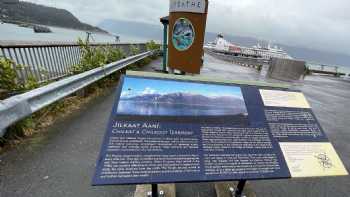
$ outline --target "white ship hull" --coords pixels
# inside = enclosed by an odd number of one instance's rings
[[[229,42],[224,39],[223,36],[219,35],[214,43],[209,43],[204,46],[206,49],[211,50],[215,52],[229,54],[237,56],[249,57],[260,58],[268,59],[272,58],[293,59],[289,54],[283,50],[277,47],[273,48],[269,46],[265,48],[258,46],[260,45],[256,46],[250,48],[236,45]]]

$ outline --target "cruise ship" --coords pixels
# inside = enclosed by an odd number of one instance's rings
[[[237,56],[260,58],[268,59],[272,58],[293,59],[290,55],[281,48],[276,47],[278,46],[271,47],[270,43],[267,47],[263,47],[259,44],[249,48],[250,47],[245,47],[233,44],[224,39],[223,35],[219,34],[214,42],[207,43],[204,47],[205,49],[210,50],[217,53],[223,53],[232,55]]]

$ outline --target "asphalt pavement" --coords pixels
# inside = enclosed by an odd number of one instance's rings
[[[80,110],[54,124],[43,134],[36,136],[25,143],[12,150],[0,155],[0,197],[108,197],[132,197],[136,186],[122,186],[92,187],[91,183],[96,161],[114,99],[114,89],[110,89],[102,96],[85,106]],[[312,76],[306,78],[303,83],[288,83],[304,92],[321,124],[348,170],[350,169],[350,83],[342,80],[329,77]],[[338,197],[350,196],[350,176],[334,177],[263,181],[254,181],[250,183],[259,197],[290,196],[321,197],[325,196]],[[242,67],[221,61],[206,55],[202,75],[237,80],[263,80],[271,82],[287,83],[273,80],[267,80],[260,76],[254,69]],[[194,183],[192,184],[177,184],[177,197],[215,197],[214,183]],[[153,68],[160,67],[161,61],[159,60],[144,69],[150,72]]]

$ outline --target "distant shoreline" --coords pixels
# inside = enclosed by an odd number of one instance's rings
[[[21,21],[3,20],[2,18],[1,23],[7,24],[11,24],[16,25],[20,27],[27,28],[31,28],[35,25],[48,27],[61,28],[70,30],[81,31],[90,31],[88,32],[103,34],[113,36],[111,33],[105,30],[101,30],[99,31],[94,29],[92,30],[88,30],[77,28],[66,27],[54,25],[48,25],[42,24],[30,23]]]
[[[208,107],[212,107],[229,108],[236,109],[236,107],[226,106],[213,105],[207,104],[206,105],[200,104],[196,104],[180,103],[163,102],[150,102],[140,101],[136,101],[125,99],[120,99],[120,101],[126,102],[130,102],[146,104],[166,104],[177,105],[194,106]]]

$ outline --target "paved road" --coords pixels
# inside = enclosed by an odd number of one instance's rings
[[[94,187],[90,186],[91,178],[93,174],[95,163],[112,105],[114,99],[113,90],[108,90],[105,95],[97,99],[79,111],[52,126],[46,134],[34,138],[26,144],[20,146],[16,149],[0,156],[0,197],[60,197],[64,196],[71,197],[131,197],[135,188],[134,186],[122,186]],[[348,128],[350,128],[350,83],[340,81],[330,78],[308,77],[304,84],[292,84],[297,88],[304,91],[313,108],[315,113],[346,166],[350,170],[350,132]],[[350,195],[350,176],[344,177],[264,181],[251,182],[258,196],[268,197],[277,196],[335,196],[344,197]],[[206,55],[203,75],[209,76],[243,80],[262,80],[256,71],[226,63]],[[197,184],[177,184],[177,197],[215,197],[213,183],[199,183]],[[148,70],[159,65],[161,61],[156,61],[152,66],[145,68]]]

